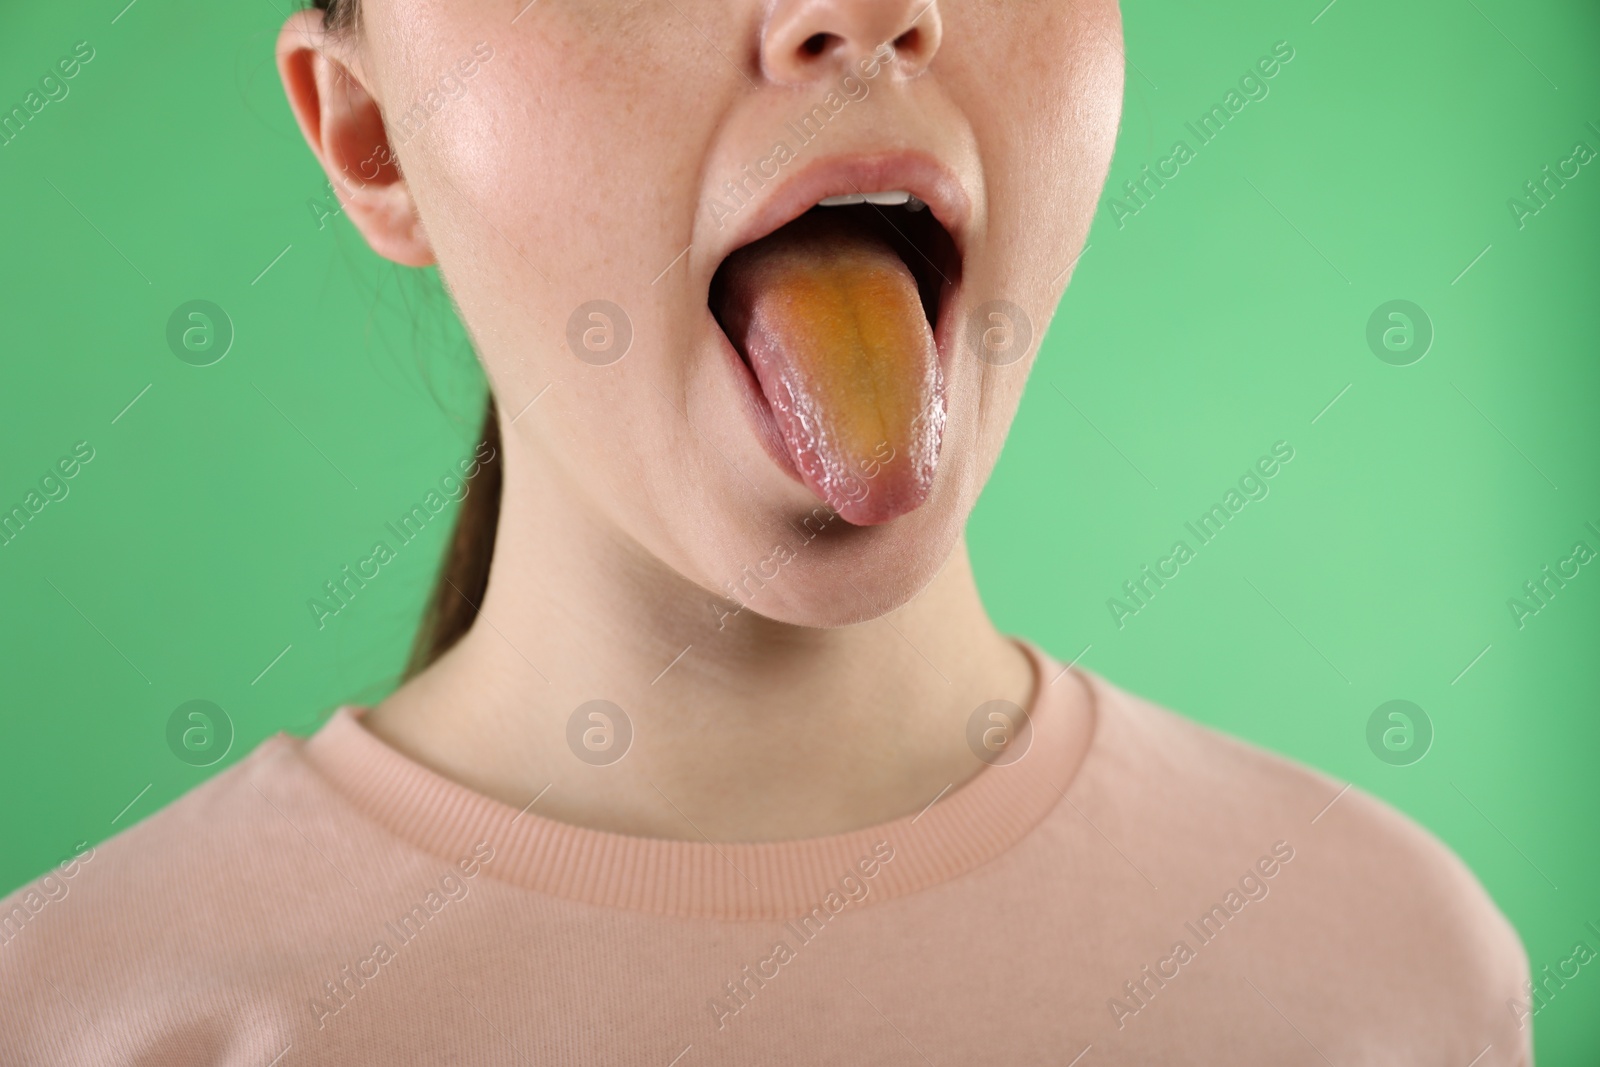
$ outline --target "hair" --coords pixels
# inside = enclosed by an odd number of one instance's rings
[[[402,677],[411,678],[435,662],[467,633],[475,620],[488,585],[502,496],[501,435],[493,392],[489,392],[479,433],[481,463],[474,490],[462,497],[455,524],[444,553],[440,572],[423,610]],[[326,29],[333,34],[355,33],[359,26],[359,0],[310,0],[310,8],[322,11]]]
[[[358,0],[311,0],[311,8],[323,11],[325,28],[330,32],[338,33],[350,30],[356,25],[358,12]]]

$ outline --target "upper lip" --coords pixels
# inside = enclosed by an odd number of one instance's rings
[[[739,212],[739,218],[716,248],[712,269],[734,251],[773,232],[807,212],[823,198],[843,194],[904,190],[921,201],[950,235],[958,254],[965,258],[967,226],[972,210],[972,199],[954,172],[933,156],[923,151],[904,150],[888,152],[834,156],[813,161],[780,183],[770,182],[756,193],[756,199]]]

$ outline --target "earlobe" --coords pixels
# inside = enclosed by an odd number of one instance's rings
[[[436,261],[410,191],[391,146],[378,101],[368,92],[349,44],[327,34],[320,11],[296,11],[284,24],[277,42],[276,60],[288,101],[305,138],[333,185],[346,213],[376,253],[401,265],[426,266]]]

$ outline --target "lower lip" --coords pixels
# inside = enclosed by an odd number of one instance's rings
[[[740,355],[707,307],[705,311],[706,319],[727,363],[738,381],[744,408],[750,420],[756,437],[775,464],[798,483],[805,484],[787,447],[767,399],[750,367]],[[960,284],[946,281],[940,289],[938,320],[934,327],[934,337],[948,396],[949,380],[957,340],[954,309]]]

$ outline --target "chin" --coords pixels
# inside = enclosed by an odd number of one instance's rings
[[[748,562],[729,563],[718,570],[734,576],[722,586],[708,589],[730,603],[726,610],[757,615],[777,623],[814,628],[844,627],[879,618],[905,605],[930,585],[959,546],[970,505],[953,465],[944,470],[923,505],[884,524],[857,526],[825,508],[776,513],[762,528],[780,531],[765,542],[751,539]]]

